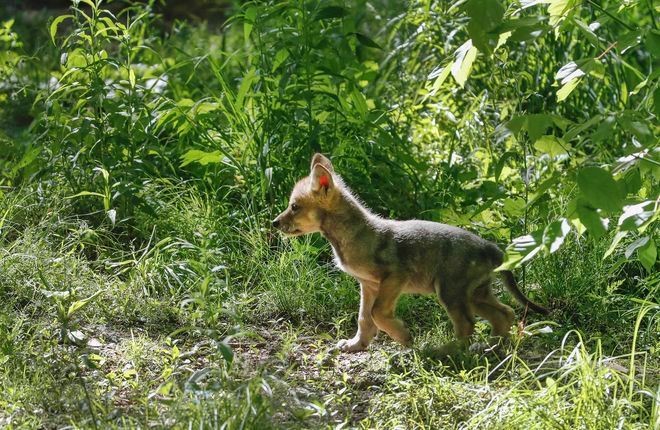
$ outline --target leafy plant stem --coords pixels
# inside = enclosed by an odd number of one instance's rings
[[[590,5],[591,3],[591,5],[605,14],[615,21],[627,28],[627,29],[631,31],[635,31],[636,29],[632,26],[623,21],[615,15],[608,11],[604,8],[592,0],[587,0]]]
[[[651,16],[651,21],[654,27],[654,29],[658,30],[658,23],[655,16],[655,10],[654,8],[651,0],[647,0],[646,2]]]

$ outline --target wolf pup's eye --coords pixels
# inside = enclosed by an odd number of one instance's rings
[[[292,203],[291,205],[291,209],[294,213],[295,212],[300,209],[300,206],[295,203]]]

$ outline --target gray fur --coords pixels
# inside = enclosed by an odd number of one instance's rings
[[[472,334],[475,313],[491,320],[494,335],[506,335],[513,321],[513,311],[495,299],[490,287],[494,269],[503,262],[503,253],[497,246],[466,230],[441,223],[417,220],[399,221],[385,219],[374,214],[361,204],[335,172],[329,160],[317,153],[312,160],[310,176],[298,182],[292,194],[290,207],[276,218],[274,225],[286,233],[296,235],[319,231],[328,239],[332,247],[338,267],[358,280],[361,285],[361,302],[357,334],[353,339],[340,341],[338,347],[346,351],[354,351],[366,348],[376,332],[375,326],[407,346],[411,343],[410,334],[401,321],[394,317],[394,307],[400,293],[436,294],[450,315],[459,338],[467,338]],[[538,312],[547,313],[545,309],[531,302],[518,289],[512,274],[508,271],[505,275],[505,284],[517,300]]]

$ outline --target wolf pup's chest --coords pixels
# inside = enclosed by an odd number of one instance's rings
[[[334,257],[335,264],[339,269],[352,276],[359,279],[375,282],[379,282],[382,277],[379,272],[378,266],[374,260],[373,253],[366,249],[362,248],[360,244],[342,244],[342,246],[331,241]]]

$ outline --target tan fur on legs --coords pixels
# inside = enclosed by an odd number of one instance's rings
[[[441,302],[445,308],[452,322],[457,340],[446,343],[433,351],[433,355],[439,357],[446,356],[450,356],[461,353],[467,349],[470,343],[470,338],[474,331],[474,326],[475,322],[470,310],[465,304],[465,302],[460,301],[452,303],[448,306],[445,302]]]
[[[467,342],[474,331],[474,326],[475,322],[468,307],[463,302],[450,307],[446,307],[448,313],[452,321],[456,336],[459,340]]]
[[[515,318],[513,310],[499,301],[494,295],[489,282],[477,288],[474,292],[471,299],[471,304],[476,314],[488,320],[492,327],[491,336],[507,336]]]
[[[395,340],[405,346],[410,346],[413,342],[409,331],[401,320],[394,317],[394,312],[397,301],[402,289],[402,284],[397,278],[386,278],[381,284],[372,312],[373,319],[376,325],[380,330],[384,331]]]
[[[377,333],[378,330],[373,320],[372,313],[373,306],[377,296],[378,290],[378,284],[363,280],[360,280],[361,291],[360,302],[360,306],[358,318],[358,331],[352,339],[342,339],[337,344],[338,349],[345,352],[352,352],[365,350]]]

